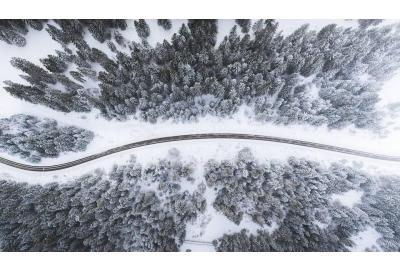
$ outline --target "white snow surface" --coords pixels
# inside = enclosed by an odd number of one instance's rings
[[[237,28],[237,35],[238,33],[241,37],[241,30],[239,26],[240,25],[237,25],[234,19],[228,19],[224,20],[218,20],[218,31],[216,41],[216,47],[218,47],[221,43],[226,35],[228,37],[232,29],[236,24]]]
[[[356,244],[349,250],[359,252],[368,250],[373,251],[382,251],[377,243],[377,240],[381,237],[380,233],[376,231],[373,227],[368,227],[367,229],[359,233],[355,236],[351,237],[351,240]]]
[[[384,125],[388,131],[386,133],[392,134],[396,134],[397,138],[399,135],[400,126],[400,72],[397,72],[392,78],[384,82],[383,86],[379,94],[380,100],[377,106],[379,110],[384,112],[384,120],[383,118]]]
[[[343,205],[344,206],[351,208],[358,203],[362,202],[361,201],[361,197],[363,196],[363,192],[358,190],[351,190],[340,194],[336,194],[332,195],[332,199],[333,201],[337,201]]]

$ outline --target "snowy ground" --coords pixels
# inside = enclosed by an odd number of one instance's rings
[[[352,242],[353,241],[357,244],[350,250],[353,251],[364,251],[367,249],[372,250],[381,251],[379,247],[376,243],[379,238],[380,238],[380,234],[373,228],[372,227],[368,227],[367,229],[361,232],[357,235],[353,237],[352,238]]]

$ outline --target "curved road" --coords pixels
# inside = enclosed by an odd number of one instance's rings
[[[156,144],[179,141],[189,140],[212,139],[229,139],[252,140],[272,142],[295,145],[325,150],[375,159],[389,161],[400,162],[400,156],[391,156],[367,152],[329,145],[305,141],[300,140],[277,137],[261,135],[242,134],[234,133],[207,133],[203,134],[192,134],[172,136],[151,139],[132,143],[110,149],[106,151],[69,162],[55,165],[45,166],[36,166],[20,163],[3,158],[0,157],[0,163],[16,168],[24,170],[45,172],[61,170],[75,166],[103,157],[130,149]]]

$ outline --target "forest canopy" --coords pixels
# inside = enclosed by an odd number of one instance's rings
[[[177,149],[171,150],[167,157],[143,166],[133,158],[124,165],[115,165],[110,171],[98,170],[63,183],[50,183],[43,185],[34,185],[22,182],[16,182],[3,177],[0,181],[0,248],[5,251],[177,251],[186,239],[188,226],[212,207],[231,222],[240,224],[245,215],[261,228],[251,233],[245,230],[222,235],[213,242],[217,251],[349,251],[356,247],[355,237],[368,229],[375,230],[380,237],[367,250],[400,251],[400,211],[398,207],[400,200],[399,177],[372,175],[339,163],[334,163],[327,167],[314,161],[289,157],[288,161],[257,160],[249,149],[245,148],[238,152],[237,156],[230,160],[209,160],[204,166],[204,175],[195,178],[196,164],[182,160]],[[333,195],[340,195],[350,191],[356,191],[362,194],[360,200],[349,206],[333,199]],[[188,184],[194,186],[189,191],[185,188]],[[210,191],[216,195],[209,196]]]
[[[190,20],[182,25],[170,40],[164,40],[151,47],[148,41],[152,31],[145,20],[135,20],[133,24],[139,40],[131,40],[123,34],[129,23],[124,20],[56,20],[49,22],[41,20],[2,20],[0,28],[4,42],[23,44],[17,41],[31,28],[41,31],[47,31],[51,38],[60,43],[63,48],[41,59],[44,68],[16,56],[11,62],[14,67],[22,71],[26,84],[5,81],[5,90],[14,96],[36,104],[41,104],[63,112],[88,112],[95,108],[99,109],[104,117],[122,120],[132,116],[152,123],[162,119],[173,119],[177,121],[193,121],[204,115],[229,116],[237,112],[242,105],[250,107],[254,118],[260,121],[269,121],[281,124],[297,123],[315,125],[326,125],[331,128],[341,128],[353,125],[359,128],[377,129],[380,125],[380,113],[375,106],[379,100],[378,93],[383,81],[388,78],[398,69],[400,61],[399,26],[379,26],[381,20],[360,20],[357,28],[346,28],[331,24],[318,31],[309,30],[307,25],[301,26],[290,35],[284,37],[278,29],[278,22],[274,20],[246,20],[240,19],[221,43],[217,44],[218,27],[217,20]],[[110,52],[89,45],[85,38],[88,33],[100,43],[106,44]],[[164,31],[171,31],[171,20],[157,20],[157,26]],[[18,37],[10,38],[11,32]]]
[[[93,132],[73,126],[64,126],[58,125],[57,121],[46,118],[42,119],[28,115],[20,114],[6,118],[0,119],[0,150],[4,151],[10,154],[16,155],[33,163],[40,162],[42,158],[53,158],[58,157],[61,153],[85,151],[88,145],[92,140],[94,136]]]

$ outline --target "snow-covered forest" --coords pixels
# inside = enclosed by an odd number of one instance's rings
[[[15,97],[65,112],[87,112],[97,107],[105,118],[125,119],[132,115],[146,121],[155,122],[159,119],[174,119],[178,121],[192,121],[203,115],[231,116],[243,105],[251,106],[255,119],[285,124],[295,123],[326,124],[331,128],[341,128],[352,124],[361,128],[379,128],[379,112],[375,106],[379,100],[377,93],[383,81],[391,77],[399,65],[399,30],[397,26],[378,27],[380,20],[361,20],[357,28],[345,28],[333,24],[327,25],[318,31],[309,30],[307,25],[303,25],[285,38],[278,29],[279,22],[271,20],[238,20],[221,42],[217,44],[218,20],[190,20],[178,28],[169,41],[165,39],[153,46],[148,41],[152,31],[145,20],[134,20],[135,38],[122,34],[129,26],[125,20],[55,20],[50,23],[39,20],[10,20],[2,22],[1,41],[21,47],[28,45],[24,35],[32,31],[46,31],[50,37],[61,45],[62,49],[50,53],[40,60],[44,68],[18,56],[12,57],[11,64],[20,71],[25,83],[21,84],[9,80],[5,81],[5,90]],[[170,32],[173,24],[168,20],[157,20],[158,31]],[[87,35],[103,45],[103,50],[90,45],[86,39]]]
[[[68,126],[58,127],[57,121],[48,119],[38,119],[34,116],[24,115],[14,115],[9,118],[0,119],[0,149],[7,151],[12,154],[15,154],[31,162],[39,162],[42,157],[58,157],[60,153],[70,151],[84,151],[94,136],[92,132],[72,126]]]
[[[115,166],[108,172],[99,170],[62,184],[56,182],[43,185],[34,185],[2,179],[0,183],[0,222],[1,249],[5,251],[177,251],[187,237],[187,225],[211,211],[211,207],[221,215],[236,224],[240,224],[246,214],[259,229],[251,233],[245,229],[238,232],[220,235],[213,243],[218,251],[347,251],[357,248],[357,235],[367,230],[371,231],[374,238],[371,245],[364,247],[369,250],[398,251],[400,247],[399,221],[400,179],[396,176],[374,176],[335,162],[328,168],[304,159],[291,158],[282,163],[272,161],[260,162],[256,160],[249,149],[245,148],[238,152],[234,159],[217,162],[213,160],[208,161],[202,177],[195,180],[194,164],[181,160],[178,150],[172,149],[166,157],[144,167],[132,157],[126,164]],[[360,195],[355,201],[345,197],[352,192]]]
[[[0,158],[29,165],[45,166],[66,163],[131,143],[165,136],[204,133],[241,133],[282,137],[385,155],[400,156],[400,95],[398,91],[400,80],[400,20],[252,20],[248,19],[226,20],[113,19],[101,20],[26,19],[12,20],[0,20]],[[196,251],[199,247],[189,243],[197,241],[211,251],[400,251],[400,170],[397,163],[278,143],[220,139],[212,140],[172,142],[126,150],[63,170],[52,172],[29,172],[0,163],[0,249],[4,251]]]

